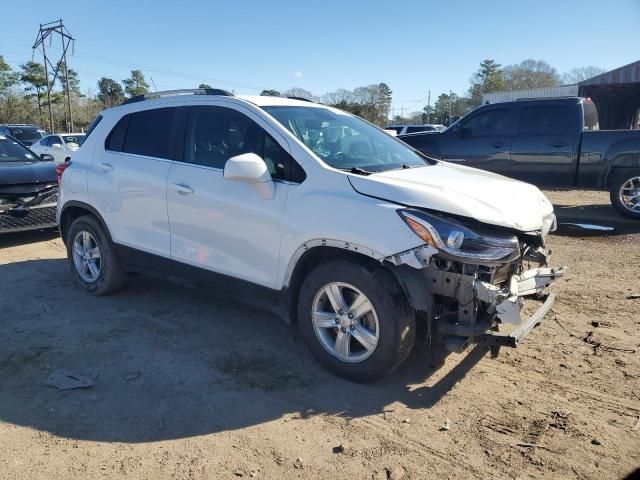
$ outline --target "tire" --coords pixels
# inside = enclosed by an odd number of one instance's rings
[[[380,267],[368,268],[355,262],[343,261],[332,261],[315,266],[303,281],[298,297],[297,316],[299,329],[314,357],[327,369],[338,376],[354,382],[368,382],[380,379],[400,366],[406,359],[414,344],[416,328],[414,313],[407,301],[404,293],[391,273]],[[327,293],[327,287],[331,292],[332,285],[340,291],[347,310],[337,316]],[[349,312],[359,312],[351,309],[360,294],[364,294],[372,309],[360,317],[348,318]],[[352,357],[348,360],[341,359],[338,355],[339,345],[349,345],[345,351]],[[314,318],[327,323],[321,328],[314,327]],[[312,316],[312,310],[324,312],[320,315]],[[342,339],[348,338],[347,342],[337,342],[340,334]],[[338,316],[340,324],[330,325]],[[374,335],[377,335],[375,346],[371,347]],[[364,343],[355,337],[366,339]]]
[[[626,169],[617,173],[613,180],[610,189],[610,195],[611,203],[618,212],[624,216],[635,219],[640,220],[640,169]],[[630,195],[626,196],[627,201],[634,202],[626,205],[620,195],[624,193],[629,194],[635,193],[637,195],[635,200],[629,199]],[[622,191],[623,187],[629,187],[635,190],[628,190]]]
[[[121,287],[124,283],[126,276],[117,256],[113,245],[100,223],[93,216],[81,216],[74,220],[67,232],[66,242],[69,265],[75,282],[88,292],[96,296],[108,295]],[[85,238],[89,238],[88,249],[83,250],[91,257],[95,257],[95,249],[97,245],[99,257],[87,259],[91,261],[97,269],[97,276],[95,268],[80,268],[74,253],[74,247],[78,246],[84,248],[84,242]],[[85,260],[79,260],[81,264]]]

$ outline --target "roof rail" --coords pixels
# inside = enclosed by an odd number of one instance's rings
[[[146,100],[153,98],[191,94],[225,96],[234,96],[232,93],[222,89],[204,88],[199,88],[197,89],[182,89],[153,92],[149,92],[145,94],[134,96],[124,101],[121,105],[124,105]]]
[[[577,95],[569,95],[565,96],[561,96],[539,97],[522,97],[515,99],[518,101],[539,100],[551,100],[564,99],[568,99],[581,98]]]
[[[289,96],[285,98],[302,101],[313,103],[314,103],[313,100],[304,97],[294,96]]]

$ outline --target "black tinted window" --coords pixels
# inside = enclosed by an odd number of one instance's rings
[[[473,137],[503,135],[507,135],[512,133],[513,127],[509,119],[509,109],[496,109],[482,112],[474,116],[461,125],[465,130],[465,135]]]
[[[304,178],[304,172],[301,168],[281,146],[255,122],[244,115],[233,110],[221,107],[192,107],[187,124],[184,158],[186,162],[198,164],[222,169],[229,158],[238,155],[246,153],[256,153],[264,160],[273,178],[302,182]]]
[[[558,135],[562,134],[567,130],[569,122],[567,109],[564,107],[534,107],[523,109],[520,125],[520,133],[527,135]]]
[[[112,151],[119,152],[123,151],[124,140],[127,129],[128,122],[130,116],[128,115],[119,120],[119,121],[109,134],[105,142],[105,149]]]
[[[161,108],[133,113],[128,115],[129,119],[124,140],[123,152],[128,153],[160,158],[165,158],[169,159],[173,157],[170,147],[171,141],[171,129],[175,108]]]
[[[415,126],[413,127],[407,127],[406,133],[414,133],[426,131],[430,131],[434,130],[430,127],[419,126]]]

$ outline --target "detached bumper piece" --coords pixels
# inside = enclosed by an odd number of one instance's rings
[[[544,302],[535,313],[525,320],[514,330],[508,333],[503,333],[495,332],[482,334],[474,339],[475,343],[485,344],[494,347],[517,347],[522,341],[543,319],[548,312],[552,307],[555,301],[555,294],[551,293],[545,296]]]
[[[0,234],[56,227],[56,203],[52,204],[42,205],[31,207],[0,211]]]

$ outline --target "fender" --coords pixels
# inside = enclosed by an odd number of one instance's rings
[[[59,225],[59,229],[63,242],[65,241],[63,229],[63,220],[65,213],[65,211],[72,207],[80,208],[89,212],[97,218],[107,235],[110,241],[113,241],[108,227],[104,220],[98,211],[92,206],[88,204],[81,201],[75,200],[68,200],[62,207],[60,212]]]
[[[361,254],[367,257],[372,258],[381,263],[385,260],[385,255],[367,247],[349,242],[335,239],[312,239],[299,246],[289,260],[287,268],[284,277],[283,288],[287,288],[290,284],[292,276],[298,261],[306,251],[316,247],[332,247],[350,251],[356,253]]]
[[[625,139],[614,144],[605,152],[603,161],[606,166],[601,175],[599,183],[603,188],[607,187],[616,169],[621,168],[640,168],[640,141],[637,139]]]

